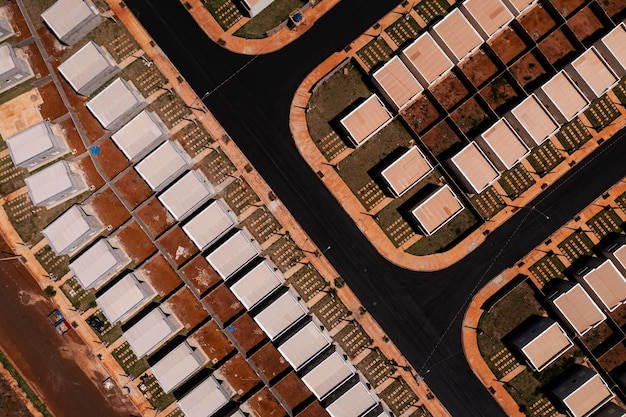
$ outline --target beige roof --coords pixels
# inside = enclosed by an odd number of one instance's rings
[[[522,351],[536,370],[541,371],[558,357],[566,350],[574,344],[571,341],[557,322],[554,322],[530,341],[527,345],[522,348]]]
[[[340,121],[356,145],[359,146],[391,120],[391,115],[377,95],[373,94],[350,113]]]
[[[558,126],[538,100],[534,94],[532,94],[511,111],[512,114],[530,136],[534,142],[538,145],[544,142],[558,127]]]
[[[487,153],[491,157],[495,157],[503,165],[505,169],[510,169],[522,159],[528,152],[527,148],[505,119],[501,119],[481,135],[482,139],[492,152]]]
[[[395,56],[373,74],[374,81],[380,86],[384,95],[389,98],[397,110],[401,109],[409,103],[414,98],[423,91],[423,88],[404,64],[398,56]]]
[[[564,71],[561,71],[543,85],[540,89],[543,91],[558,110],[568,121],[575,117],[581,111],[587,106],[588,102],[582,94],[576,87]]]
[[[593,46],[584,53],[582,55],[572,62],[572,66],[598,98],[618,81],[616,77],[607,66],[601,58],[600,55]]]
[[[613,252],[613,255],[615,259],[620,265],[620,266],[626,270],[626,244],[622,244],[618,249]]]
[[[602,38],[602,42],[622,66],[622,67],[626,68],[626,26],[623,22],[617,26],[608,34]]]
[[[481,37],[459,9],[455,9],[446,16],[432,28],[433,33],[437,35],[443,41],[458,62],[466,56],[481,45],[483,41]]]
[[[383,170],[381,174],[390,186],[396,195],[401,195],[425,176],[432,171],[432,167],[428,161],[417,147],[413,146],[400,157]]]
[[[560,295],[553,300],[554,305],[561,313],[564,317],[577,332],[582,335],[592,328],[606,319],[604,314],[593,301],[580,284],[575,284],[566,292]]]
[[[506,0],[506,2],[519,12],[523,11],[525,9],[530,5],[536,2],[538,0]]]
[[[480,193],[497,179],[499,175],[498,171],[495,169],[473,141],[457,154],[451,158],[451,162],[465,179],[471,187],[474,193]]]
[[[464,9],[471,15],[488,37],[492,35],[501,28],[509,23],[513,18],[512,14],[500,0],[466,0],[463,4]]]
[[[611,311],[615,310],[619,306],[626,302],[626,280],[611,261],[606,259],[597,268],[584,268],[579,276],[591,289],[598,297],[604,306]]]
[[[602,405],[609,401],[614,395],[608,388],[600,376],[595,374],[567,397],[563,401],[574,417],[581,417],[590,415],[594,411]]]
[[[427,235],[431,235],[448,222],[464,209],[461,203],[448,185],[444,185],[434,192],[411,211],[411,213],[418,221]]]
[[[424,80],[426,87],[434,82],[442,75],[452,68],[453,64],[429,33],[424,33],[410,45],[403,50],[400,56],[410,69]]]

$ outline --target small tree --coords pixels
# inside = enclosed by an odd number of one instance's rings
[[[52,297],[56,295],[57,291],[56,290],[52,285],[48,285],[44,290],[44,292],[48,297]]]

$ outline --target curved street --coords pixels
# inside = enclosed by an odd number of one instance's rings
[[[484,244],[452,267],[438,272],[420,273],[396,267],[377,253],[298,153],[289,130],[289,107],[298,86],[307,74],[332,53],[342,49],[396,5],[398,0],[375,0],[363,7],[363,0],[343,0],[299,39],[276,53],[254,57],[233,54],[210,42],[178,0],[128,0],[127,4],[197,93],[277,195],[319,247],[333,247],[325,255],[430,387],[454,416],[504,416],[503,412],[472,372],[463,355],[461,343],[462,318],[472,295],[489,280],[510,266],[626,174],[623,156],[626,152],[626,132],[622,131],[544,192],[530,205],[549,215],[549,220],[532,210],[523,209],[489,236]]]

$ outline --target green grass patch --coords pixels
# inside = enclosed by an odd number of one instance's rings
[[[110,345],[122,336],[123,332],[120,323],[113,326],[104,315],[100,310],[90,316],[99,318],[104,324],[104,330],[100,333],[94,330],[100,340]]]
[[[470,210],[465,209],[435,233],[429,236],[423,236],[414,244],[405,251],[414,255],[420,256],[442,252],[453,245],[462,236],[472,229],[479,222],[476,217]]]
[[[476,195],[471,198],[471,202],[474,207],[484,219],[489,219],[506,207],[505,203],[496,191],[493,186],[490,186],[480,194]]]
[[[591,218],[586,223],[593,233],[601,240],[611,233],[620,233],[623,222],[617,213],[611,208],[605,208]]]
[[[571,154],[573,152],[593,137],[592,135],[578,117],[570,122],[562,126],[556,136],[557,139],[563,147],[564,150]]]
[[[388,61],[393,51],[383,38],[376,37],[358,51],[357,56],[361,59],[365,66],[365,70],[369,72],[372,68],[380,63]]]
[[[59,279],[61,278],[70,271],[69,264],[69,258],[67,255],[57,256],[48,245],[47,245],[34,254],[34,255],[37,260],[48,273],[53,275]]]
[[[0,158],[0,195],[5,196],[25,186],[24,178],[28,175],[27,169],[18,168],[14,165],[10,155],[6,155],[5,157]],[[3,145],[6,147],[6,143],[2,140]]]
[[[45,404],[39,397],[31,388],[26,381],[9,360],[2,351],[0,353],[0,362],[4,368],[8,371],[11,376],[17,383],[19,388],[25,393],[29,400],[38,411],[45,417],[52,417],[54,416],[50,413]]]
[[[559,152],[551,141],[549,139],[540,146],[533,149],[527,158],[533,169],[541,178],[546,175],[562,162],[564,161],[564,157]]]
[[[311,263],[308,263],[295,272],[287,281],[289,285],[293,286],[305,302],[307,302],[320,292],[323,289],[329,286],[329,284],[312,265]]]
[[[554,254],[547,254],[531,266],[529,268],[530,271],[537,280],[543,284],[547,283],[550,279],[563,278],[565,267],[559,258]]]
[[[83,289],[76,279],[75,277],[71,277],[59,287],[62,292],[75,308],[85,311],[94,305],[96,298],[94,289],[87,290]]]
[[[141,359],[138,359],[127,341],[125,342],[111,351],[111,354],[116,360],[127,374],[136,377],[147,370],[149,367],[146,356]]]
[[[620,80],[620,81],[617,86],[613,88],[613,92],[621,103],[626,106],[626,77],[625,77]]]
[[[144,394],[148,393],[147,398],[151,405],[155,408],[162,410],[166,408],[176,400],[173,394],[169,393],[170,394],[165,393],[159,383],[155,376],[151,375],[146,378],[141,379],[144,387],[145,385],[146,391],[145,389]]]
[[[511,169],[502,173],[498,181],[508,196],[514,199],[521,195],[525,191],[532,186],[535,182],[531,175],[521,163],[519,163]]]
[[[384,30],[398,47],[411,39],[416,39],[422,29],[417,22],[409,15],[401,17]]]
[[[226,31],[240,20],[243,16],[238,8],[232,0],[204,0],[203,2],[205,7],[212,15],[220,25],[223,30]]]
[[[241,179],[234,181],[223,189],[221,195],[224,200],[235,213],[238,216],[254,203],[259,203],[260,199],[245,180]]]
[[[288,19],[290,14],[299,9],[306,4],[306,1],[298,0],[276,0],[272,3],[260,13],[251,19],[233,34],[236,36],[251,39],[257,39],[266,37],[266,33]]]
[[[588,109],[583,112],[595,130],[601,130],[620,116],[620,113],[614,102],[605,94],[604,96],[593,101],[590,105]]]
[[[587,255],[591,255],[594,244],[584,231],[580,230],[574,232],[557,245],[558,249],[567,257],[570,262],[573,262],[582,256]]]
[[[444,16],[448,10],[451,6],[447,1],[443,0],[423,0],[414,6],[415,10],[422,19],[428,24],[440,16]]]

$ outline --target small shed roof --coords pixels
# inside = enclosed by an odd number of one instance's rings
[[[343,126],[356,146],[359,146],[381,129],[393,119],[391,115],[377,95],[373,94],[345,117],[340,120],[341,125]]]
[[[258,324],[273,341],[275,339],[299,320],[306,315],[306,310],[289,291],[283,294],[268,306],[256,315],[254,319]]]
[[[77,279],[83,288],[88,289],[99,286],[118,272],[131,261],[120,249],[114,249],[106,239],[101,239],[94,244],[73,260],[70,264],[70,268]]]
[[[446,184],[433,193],[413,209],[411,213],[418,221],[426,234],[430,235],[434,233],[442,227],[465,208],[447,184]]]
[[[483,149],[491,159],[494,164],[502,166],[505,169],[510,169],[523,159],[529,153],[528,149],[523,142],[511,127],[505,119],[500,119],[486,131],[481,136],[482,141],[477,141],[486,145],[487,149]]]
[[[31,199],[35,206],[40,205],[51,198],[76,188],[80,191],[86,191],[88,188],[80,176],[72,172],[69,165],[66,161],[59,161],[25,178],[25,182],[28,188]]]
[[[590,294],[594,295],[609,311],[613,311],[626,302],[626,279],[611,261],[607,259],[600,260],[596,258],[597,262],[587,264],[578,269],[574,274],[581,284],[590,290]]]
[[[135,117],[129,122],[112,135],[112,139],[129,160],[134,160],[139,156],[153,149],[158,143],[163,142],[168,135],[167,129],[163,124],[159,117],[154,113],[144,110]]]
[[[16,166],[21,166],[36,157],[40,155],[48,154],[56,150],[59,152],[69,150],[61,138],[55,135],[50,124],[46,121],[42,121],[6,139],[6,143],[9,149],[13,161]]]
[[[225,281],[255,258],[259,252],[253,244],[249,236],[243,230],[239,230],[218,247],[205,258]]]
[[[588,416],[612,399],[614,395],[599,375],[594,371],[585,367],[581,367],[562,383],[553,390],[553,393],[560,399],[570,412],[573,417],[583,417]]]
[[[324,398],[355,374],[355,369],[350,363],[343,359],[339,353],[334,352],[302,377],[303,381],[316,396],[320,400]]]
[[[210,417],[229,402],[230,396],[224,392],[224,387],[218,383],[213,376],[209,376],[178,401],[178,406],[186,417]]]
[[[215,242],[232,228],[235,223],[233,216],[227,208],[219,201],[214,201],[192,218],[182,227],[183,231],[187,234],[200,250],[203,250]]]
[[[378,404],[378,400],[362,382],[359,382],[326,408],[327,412],[333,417],[360,417],[373,408]]]
[[[137,357],[141,358],[152,351],[164,342],[171,337],[183,327],[177,319],[172,315],[166,315],[161,307],[157,307],[123,333],[124,338],[127,340]]]
[[[54,4],[44,11],[41,16],[48,26],[59,39],[63,38],[78,26],[86,19],[95,14],[86,2],[82,0],[57,0]]]
[[[599,97],[615,84],[618,80],[603,60],[595,47],[591,47],[577,58],[573,61],[571,65],[593,92],[596,97]]]
[[[442,48],[447,49],[451,54],[450,58],[454,61],[460,61],[482,44],[483,40],[476,30],[459,9],[454,9],[432,28],[432,33],[443,42]]]
[[[182,173],[187,168],[188,160],[183,150],[172,141],[166,141],[146,157],[136,164],[135,169],[152,189],[157,190],[161,189],[168,185],[174,178]]]
[[[114,66],[115,62],[103,52],[101,48],[92,41],[90,41],[72,55],[58,67],[59,73],[65,78],[75,91],[79,91],[103,73]]]
[[[282,285],[283,279],[275,272],[273,267],[265,260],[253,268],[229,288],[248,310],[257,304]]]
[[[389,185],[395,194],[399,196],[403,194],[433,170],[432,166],[417,146],[413,146],[381,172],[382,176]]]
[[[212,187],[208,180],[202,172],[198,170],[193,170],[188,172],[180,179],[163,192],[158,198],[176,220],[181,220],[209,199],[214,192]]]
[[[578,334],[582,335],[605,320],[606,316],[598,307],[579,283],[575,284],[570,284],[568,289],[563,288],[558,295],[553,298],[552,301],[556,308]]]
[[[130,272],[121,279],[96,299],[97,303],[110,323],[114,324],[128,317],[137,311],[144,304],[156,296],[156,292],[152,286],[146,281],[139,281],[134,273]]]
[[[403,108],[422,92],[423,88],[398,56],[395,56],[373,73],[372,77],[381,90],[381,93],[389,99],[396,111]]]
[[[550,101],[557,109],[558,113],[552,115],[557,119],[561,114],[568,122],[572,119],[586,107],[588,103],[587,100],[570,79],[564,71],[559,71],[555,76],[540,87]]]
[[[197,371],[207,362],[207,358],[204,354],[201,349],[194,348],[186,341],[184,341],[152,366],[151,367],[152,372],[165,392],[169,393],[184,382]]]
[[[407,65],[424,85],[424,87],[428,87],[454,66],[452,62],[441,48],[428,32],[425,32],[412,43],[401,51],[400,56]]]
[[[533,93],[512,110],[511,113],[536,145],[540,145],[559,127],[551,117],[547,110],[543,107],[534,94]]]
[[[571,341],[557,322],[549,318],[542,317],[538,317],[528,329],[516,336],[512,343],[519,348],[526,357],[534,369],[539,372],[543,370],[557,359],[574,344]]]
[[[476,21],[487,39],[503,27],[513,20],[514,16],[500,0],[468,0],[463,3],[463,10],[467,11],[468,17]]]
[[[63,254],[70,250],[74,245],[81,244],[87,240],[91,236],[104,228],[95,216],[88,216],[79,205],[73,205],[42,230],[43,235],[45,236],[51,248],[58,254]]]
[[[472,192],[478,194],[484,190],[496,180],[499,176],[498,172],[480,150],[476,144],[472,142],[451,158],[451,162],[456,168],[470,186]]]
[[[94,97],[86,103],[87,107],[105,129],[111,126],[114,122],[127,113],[135,108],[143,102],[143,99],[130,83],[121,78],[118,78],[110,84]]]
[[[297,371],[331,344],[331,340],[320,329],[315,322],[310,322],[297,332],[281,345],[277,348],[292,366]]]

